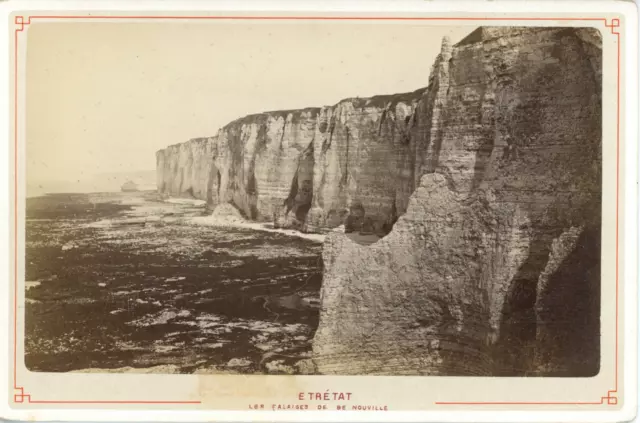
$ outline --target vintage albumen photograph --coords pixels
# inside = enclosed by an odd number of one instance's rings
[[[366,23],[351,22],[203,21],[150,22],[42,22],[29,27],[26,55],[26,256],[24,364],[31,372],[405,376],[592,377],[600,372],[602,136],[602,34],[595,28]]]

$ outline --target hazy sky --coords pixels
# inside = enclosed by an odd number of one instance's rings
[[[262,111],[332,105],[344,98],[411,91],[427,85],[431,66],[445,34],[455,43],[475,28],[396,24],[366,24],[318,22],[290,23],[168,22],[141,23],[32,23],[28,29],[27,60],[27,137],[28,177],[29,181],[86,179],[97,173],[155,169],[155,153],[158,149],[196,137],[214,135],[221,126],[241,116]]]

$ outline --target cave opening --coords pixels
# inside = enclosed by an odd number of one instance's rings
[[[300,230],[305,222],[312,203],[313,193],[313,183],[310,176],[306,173],[304,168],[300,167],[293,177],[288,197],[284,202],[285,210],[285,215],[291,214],[294,220],[295,221],[289,223]]]
[[[314,154],[314,147],[312,141],[300,155],[298,165],[296,170],[292,177],[289,193],[283,204],[287,221],[285,225],[301,230],[305,227],[307,216],[311,208],[313,197]]]

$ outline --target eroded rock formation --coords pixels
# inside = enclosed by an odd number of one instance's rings
[[[340,233],[331,233],[325,243],[321,322],[314,338],[314,360],[320,374],[532,375],[593,376],[599,371],[601,152],[601,50],[597,30],[562,28],[480,28],[452,48],[445,40],[428,88],[415,112],[412,140],[423,168],[421,179],[406,210],[386,237],[369,246],[358,245]]]
[[[320,374],[555,375],[592,376],[599,370],[601,151],[601,34],[589,28],[479,28],[453,47],[446,38],[431,71],[428,87],[411,93],[341,101],[336,106],[250,115],[226,125],[214,136],[172,146],[157,153],[158,190],[171,195],[188,195],[207,200],[208,206],[231,203],[248,218],[307,231],[321,231],[345,225],[347,230],[388,235],[370,246],[359,245],[336,231],[325,241],[321,321],[314,340],[314,362]]]
[[[331,107],[262,113],[241,118],[225,126],[214,137],[195,139],[157,152],[157,184],[160,192],[172,195],[190,195],[207,201],[210,207],[223,203],[232,203],[248,218],[260,221],[273,221],[277,226],[298,228],[307,231],[321,231],[347,222],[353,229],[386,234],[400,213],[404,212],[415,183],[417,169],[414,162],[410,130],[415,125],[413,114],[423,90],[410,93],[368,98],[346,99]]]

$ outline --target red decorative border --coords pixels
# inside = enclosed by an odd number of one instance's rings
[[[79,16],[71,15],[39,15],[35,16],[15,16],[14,59],[14,164],[15,168],[14,189],[14,300],[14,347],[13,368],[14,391],[14,403],[51,404],[201,404],[201,401],[109,401],[99,400],[77,401],[32,400],[30,394],[26,394],[24,387],[19,386],[17,380],[17,323],[18,261],[17,257],[18,245],[17,235],[18,231],[18,152],[18,36],[33,19],[137,19],[214,20],[297,20],[372,21],[541,21],[596,21],[603,22],[617,38],[617,114],[616,137],[616,264],[615,277],[616,292],[615,305],[615,387],[597,401],[573,402],[530,402],[526,401],[484,402],[455,402],[435,401],[436,405],[603,405],[617,405],[618,401],[619,309],[619,181],[620,159],[620,71],[621,58],[620,33],[617,29],[620,25],[620,20],[614,17],[609,24],[606,18],[531,18],[493,17],[489,18],[471,17],[458,18],[448,17],[379,17],[281,16],[149,16],[141,15],[135,16],[101,15]]]

